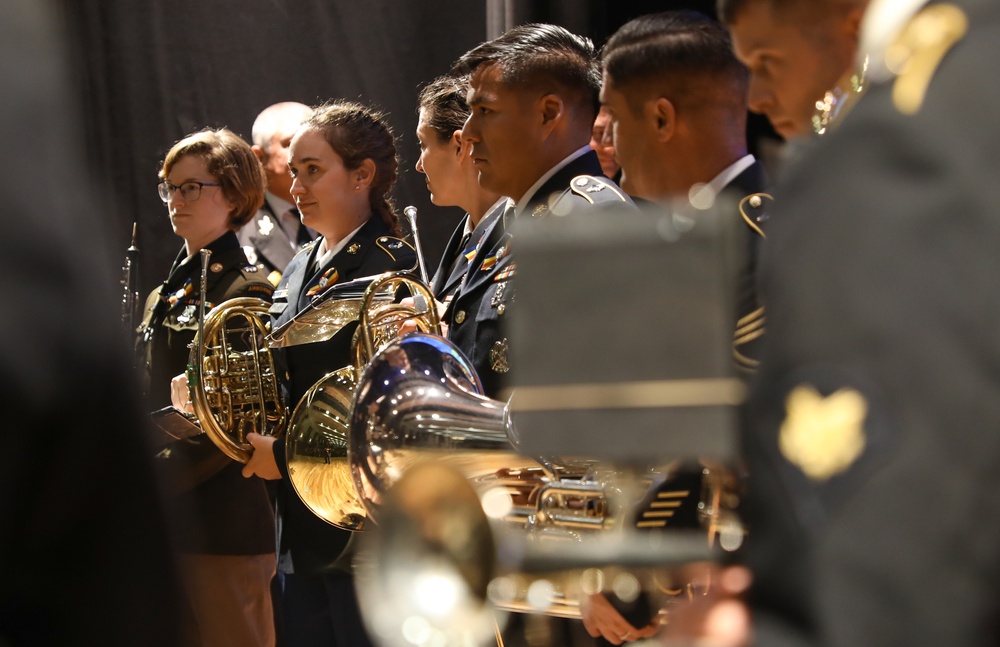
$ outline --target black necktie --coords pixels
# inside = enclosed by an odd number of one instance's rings
[[[457,268],[464,266],[466,253],[472,250],[467,250],[471,237],[471,231],[466,233],[461,240],[456,250],[455,256],[452,261],[447,276],[450,277],[455,273]]]

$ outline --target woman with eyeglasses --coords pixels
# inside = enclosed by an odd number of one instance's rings
[[[305,225],[322,235],[292,258],[277,288],[272,309],[272,328],[286,323],[323,290],[340,283],[393,270],[411,270],[417,262],[414,248],[401,237],[399,218],[389,194],[397,178],[398,166],[393,134],[383,114],[354,102],[336,101],[316,108],[297,130],[289,147],[289,166],[292,178],[291,193]],[[371,644],[360,617],[354,591],[349,549],[344,552],[352,533],[335,527],[313,514],[299,498],[289,479],[284,441],[251,433],[247,438],[256,449],[244,469],[244,475],[273,479],[277,486],[277,504],[280,523],[281,638],[285,647],[364,647]],[[290,408],[300,402],[308,389],[328,373],[352,364],[351,341],[357,325],[354,321],[328,340],[278,349],[277,356],[288,372],[287,393]]]
[[[136,344],[151,410],[171,404],[171,378],[186,370],[190,345],[198,328],[201,268],[200,249],[212,250],[207,278],[206,309],[234,297],[251,296],[271,301],[273,286],[249,264],[235,233],[261,207],[266,179],[260,163],[246,142],[230,130],[205,130],[188,135],[169,150],[160,169],[159,195],[165,203],[173,231],[184,242],[163,284],[147,298]],[[240,464],[229,459],[202,434],[175,451],[162,451],[157,458],[168,483],[175,544],[189,613],[184,618],[181,644],[220,647],[273,646],[275,642],[274,617],[269,587],[276,568],[273,507],[263,481],[243,479]]]

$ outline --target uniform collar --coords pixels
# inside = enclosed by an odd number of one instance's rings
[[[200,271],[200,254],[198,253],[188,257],[185,252],[186,247],[182,247],[174,261],[168,276],[168,283],[175,274],[182,273],[186,274],[189,270]],[[240,243],[234,231],[228,231],[211,243],[205,248],[212,252],[213,256],[225,252],[241,248]]]
[[[516,203],[515,208],[515,213],[522,214],[542,186],[557,173],[575,160],[581,157],[591,150],[589,143],[569,155],[542,175]]]

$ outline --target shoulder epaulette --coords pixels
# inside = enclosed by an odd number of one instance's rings
[[[318,243],[320,239],[318,238],[311,241],[304,245],[297,251],[295,255],[296,257],[304,253],[308,254]]]
[[[744,197],[739,204],[739,211],[746,224],[760,236],[766,238],[763,228],[768,216],[767,211],[768,205],[775,199],[770,194],[764,193],[754,193]]]
[[[629,202],[629,200],[621,190],[611,182],[604,178],[587,175],[578,175],[570,183],[571,190],[593,204],[600,202],[612,201]]]
[[[391,236],[380,236],[376,241],[377,245],[394,260],[396,260],[396,255],[402,250],[408,249],[415,252],[415,247],[405,239]]]

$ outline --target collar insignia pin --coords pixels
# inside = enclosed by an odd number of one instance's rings
[[[269,236],[274,227],[274,223],[273,222],[268,215],[264,215],[262,219],[258,222],[259,229],[259,233],[263,236]]]

